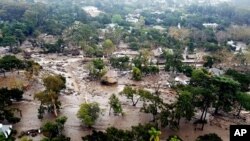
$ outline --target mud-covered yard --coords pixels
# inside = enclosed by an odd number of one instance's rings
[[[43,123],[56,117],[47,114],[42,121],[37,118],[37,110],[40,103],[33,98],[35,93],[44,89],[41,80],[44,74],[52,74],[50,73],[60,74],[66,77],[66,89],[61,92],[60,99],[62,104],[60,114],[69,117],[65,125],[65,134],[70,137],[72,141],[81,141],[81,137],[92,133],[89,129],[84,127],[80,120],[76,116],[80,104],[87,102],[99,102],[102,112],[94,127],[95,129],[104,131],[108,127],[114,126],[116,128],[129,130],[133,126],[137,125],[140,123],[149,123],[152,119],[151,115],[140,112],[140,107],[142,106],[142,102],[135,107],[131,105],[131,102],[123,96],[119,96],[119,92],[123,90],[124,86],[129,84],[138,87],[142,87],[150,90],[154,90],[154,86],[158,83],[163,83],[165,79],[170,79],[169,75],[164,73],[157,76],[144,78],[144,81],[138,82],[133,82],[128,74],[118,78],[118,84],[113,86],[104,86],[97,82],[87,80],[88,73],[86,69],[86,63],[83,63],[83,58],[81,56],[75,57],[65,57],[54,55],[33,55],[32,59],[39,63],[43,68],[38,78],[34,80],[30,87],[24,94],[25,101],[15,103],[14,106],[20,108],[22,111],[22,117],[21,122],[17,123],[14,127],[19,133],[30,129],[39,129]],[[208,123],[205,127],[203,131],[195,130],[192,122],[184,121],[181,122],[179,131],[175,131],[168,129],[162,129],[162,139],[166,139],[169,135],[176,134],[183,138],[184,140],[189,141],[195,140],[196,137],[208,133],[216,133],[226,141],[229,141],[229,125],[234,123],[229,120],[213,118],[211,123]],[[109,115],[109,109],[108,100],[111,94],[116,93],[122,103],[124,114],[124,116],[119,116]],[[176,95],[170,88],[164,87],[160,89],[161,95],[165,102],[174,102]],[[36,141],[43,137],[40,135],[32,139]],[[22,77],[15,77],[16,79],[25,80],[24,76]],[[12,74],[11,76],[15,75],[18,76],[22,75],[22,71],[20,74]],[[8,81],[0,82],[1,84]]]

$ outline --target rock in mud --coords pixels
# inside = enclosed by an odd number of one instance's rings
[[[107,85],[113,85],[118,83],[117,72],[113,71],[109,71],[102,77],[101,82],[102,84]]]

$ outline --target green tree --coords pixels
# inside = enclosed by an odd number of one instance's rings
[[[134,58],[133,59],[132,61],[135,67],[139,69],[142,69],[142,66],[146,64],[143,64],[143,60],[144,61],[141,55],[140,55]]]
[[[13,46],[17,44],[16,37],[14,36],[7,36],[3,38],[2,43],[4,46],[10,46],[10,52],[13,52]]]
[[[158,118],[159,110],[164,105],[163,100],[164,99],[160,98],[160,94],[159,91],[157,91],[154,93],[152,93],[146,90],[140,89],[138,91],[139,95],[140,94],[143,101],[143,108],[142,106],[141,111],[145,112],[146,113],[151,113],[153,117],[153,121],[156,122],[157,118]]]
[[[150,141],[160,141],[160,138],[159,137],[161,133],[161,131],[157,131],[153,126],[149,131],[149,133],[151,137],[150,136]]]
[[[46,90],[51,91],[53,91],[57,93],[61,90],[67,86],[65,86],[66,80],[66,79],[59,75],[56,75],[52,76],[54,75],[50,75],[43,78],[44,87],[45,85],[46,89]]]
[[[136,67],[134,67],[132,71],[132,76],[134,80],[139,81],[142,79],[142,73],[140,69]]]
[[[171,135],[173,136],[169,136],[169,138],[165,141],[182,141],[182,140],[179,136],[175,135]]]
[[[195,122],[203,124],[202,125],[201,130],[203,130],[204,126],[204,125],[206,122],[206,118],[208,110],[208,108],[212,106],[215,103],[216,99],[215,91],[213,87],[211,87],[208,85],[209,86],[202,88],[204,87],[191,87],[191,88],[190,92],[193,93],[193,100],[192,100],[195,107],[197,107],[202,110],[201,111],[202,113],[199,120]]]
[[[155,126],[151,124],[147,124],[143,125],[139,124],[138,126],[132,126],[132,130],[129,131],[125,130],[117,129],[113,127],[108,128],[107,127],[106,132],[96,131],[94,130],[92,135],[88,135],[82,138],[83,141],[87,141],[85,140],[92,141],[116,141],[120,140],[125,141],[132,141],[130,140],[137,141],[147,141],[149,140],[151,136],[149,133],[149,132],[153,126],[154,128]]]
[[[181,52],[180,54],[178,51],[174,53],[173,53],[169,51],[165,51],[163,54],[164,57],[166,61],[165,64],[165,71],[180,72],[182,68],[183,65],[181,60],[182,60]]]
[[[203,66],[205,67],[212,68],[213,65],[215,61],[215,58],[214,58],[210,56],[206,56],[205,59],[206,61]]]
[[[56,41],[57,42],[52,44],[50,43],[44,43],[44,49],[46,53],[62,53],[64,51],[65,45],[65,41],[61,38],[60,38]]]
[[[113,111],[115,115],[119,114],[123,114],[123,112],[121,103],[115,94],[112,94],[109,99],[110,110],[109,113],[109,115],[112,108],[113,110]]]
[[[60,108],[61,104],[58,98],[58,94],[53,91],[49,90],[46,90],[35,94],[34,97],[34,99],[36,99],[40,101],[40,106],[38,110],[38,118],[41,119],[42,119],[45,112],[46,109],[49,113],[54,113],[55,116],[59,115],[58,114],[58,112]]]
[[[123,33],[124,33],[122,29],[123,28],[121,28],[117,26],[115,26],[115,29],[109,29],[108,32],[105,32],[105,39],[110,39],[114,44],[114,45],[118,46],[122,38]]]
[[[59,98],[59,92],[64,88],[65,88],[66,79],[63,76],[59,75],[50,75],[48,76],[43,78],[43,83],[46,89],[43,91],[39,92],[34,95],[34,99],[36,99],[40,101],[40,106],[38,110],[38,118],[41,119],[42,119],[46,109],[49,113],[54,113],[55,116],[57,116],[60,108],[61,104],[58,98]]]
[[[216,87],[217,91],[216,92],[218,98],[215,104],[215,114],[218,114],[219,110],[230,111],[231,111],[233,104],[234,106],[234,101],[235,101],[237,97],[237,92],[238,94],[240,84],[236,81],[233,80],[233,79],[225,77],[214,77],[212,81],[213,81],[213,83]]]
[[[83,24],[79,23],[81,24],[75,26],[77,27],[73,29],[67,36],[69,36],[72,41],[77,45],[81,45],[79,44],[83,41],[89,42],[90,44],[92,38],[91,37],[95,36],[96,32],[96,29],[91,26],[87,24]]]
[[[136,106],[139,101],[141,97],[138,92],[138,90],[134,89],[133,88],[129,86],[125,86],[122,92],[120,92],[120,94],[125,96],[132,101],[132,105],[135,106]]]
[[[237,116],[240,116],[240,114],[243,108],[248,111],[250,110],[250,95],[246,93],[242,93],[242,92],[238,94],[237,95],[237,100],[239,104],[239,106]]]
[[[4,121],[5,120],[9,122],[14,124],[20,121],[20,117],[17,117],[15,112],[19,112],[21,117],[22,115],[21,111],[20,109],[11,107],[11,106],[13,103],[13,99],[17,101],[20,101],[22,99],[23,91],[22,91],[18,89],[10,89],[10,90],[6,88],[1,88],[0,91],[0,120]]]
[[[120,24],[123,20],[121,16],[122,15],[116,14],[114,15],[113,15],[111,20],[113,24],[114,23]]]
[[[64,125],[67,120],[67,117],[63,116],[64,117],[59,117],[53,122],[49,121],[44,124],[41,128],[43,133],[47,138],[42,139],[44,140],[59,141],[59,140],[62,141],[70,141],[70,138],[63,135]]]
[[[93,126],[94,125],[96,120],[98,119],[100,112],[99,104],[97,103],[84,103],[80,105],[80,108],[77,114],[77,117],[82,120],[83,123],[89,127]]]
[[[125,70],[129,69],[129,57],[127,56],[123,57],[112,57],[110,58],[110,62],[112,67],[117,68],[121,70]]]
[[[181,72],[185,74],[186,76],[191,77],[192,75],[192,73],[194,69],[194,67],[187,65],[183,65],[185,66],[182,66]]]
[[[89,141],[116,141],[120,140],[125,141],[129,141],[133,140],[138,141],[147,141],[149,140],[151,136],[149,133],[149,132],[153,126],[154,125],[148,124],[143,125],[139,124],[138,126],[132,126],[132,130],[128,131],[114,128],[114,127],[107,128],[106,131],[107,132],[97,131],[93,130],[93,134],[82,137],[82,140],[84,141],[88,140]]]
[[[99,79],[106,74],[106,71],[104,61],[101,59],[95,59],[88,65],[89,75],[94,79]]]
[[[180,120],[181,118],[185,118],[185,119],[190,121],[194,115],[195,111],[195,106],[193,102],[193,95],[192,93],[184,89],[180,91],[178,89],[178,94],[177,101],[171,104],[169,104],[163,103],[161,99],[159,97],[158,99],[160,100],[155,101],[159,104],[155,107],[159,107],[156,109],[161,109],[161,111],[159,115],[159,117],[161,124],[162,127],[166,127],[168,126],[173,129],[176,130],[179,128]]]
[[[8,71],[9,71],[13,69],[22,69],[24,68],[23,61],[19,59],[14,56],[10,55],[7,55],[3,57],[0,59],[0,68],[5,70]]]
[[[186,91],[181,91],[179,94],[179,96],[176,103],[176,115],[178,120],[178,124],[179,126],[179,121],[181,117],[185,117],[186,119],[190,121],[194,115],[194,108],[195,108],[192,102],[192,94]]]
[[[102,24],[109,24],[113,21],[111,21],[111,16],[107,14],[102,13],[101,15],[100,13],[100,15],[96,17],[97,21]]]
[[[211,81],[211,77],[206,70],[202,69],[196,69],[192,71],[192,73],[190,83],[192,86],[208,87],[206,86],[210,85]]]
[[[226,71],[226,75],[231,76],[234,80],[238,81],[241,85],[240,84],[241,90],[242,92],[246,92],[249,91],[250,79],[250,73],[244,73],[238,72],[235,70],[230,69]]]
[[[113,52],[115,51],[115,46],[111,40],[110,39],[106,39],[108,40],[105,40],[102,46],[103,48],[104,53],[108,56]]]

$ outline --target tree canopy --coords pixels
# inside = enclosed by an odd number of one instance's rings
[[[77,114],[77,117],[82,120],[82,121],[86,126],[90,127],[94,125],[96,120],[97,120],[99,116],[101,109],[100,111],[99,104],[97,103],[84,103],[80,105],[80,108]]]

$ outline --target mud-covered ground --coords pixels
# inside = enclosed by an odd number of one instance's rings
[[[117,94],[123,89],[125,85],[130,84],[134,85],[136,87],[142,87],[150,90],[154,90],[154,87],[159,83],[165,83],[166,79],[172,79],[168,74],[163,73],[157,76],[149,77],[145,78],[143,82],[134,82],[131,80],[129,75],[119,77],[118,84],[114,86],[104,86],[97,82],[89,81],[87,78],[88,73],[86,69],[86,63],[83,63],[83,58],[81,56],[75,57],[65,57],[54,55],[33,55],[32,59],[39,63],[43,68],[38,78],[34,81],[29,89],[25,92],[24,97],[26,100],[15,104],[14,106],[20,108],[22,111],[22,117],[21,122],[17,123],[14,127],[19,133],[26,130],[33,129],[37,129],[41,127],[42,123],[55,118],[53,115],[46,115],[42,121],[37,118],[37,110],[40,103],[33,99],[34,94],[44,89],[41,81],[42,75],[53,73],[62,75],[66,77],[67,87],[60,95],[60,100],[62,104],[62,108],[59,114],[69,117],[65,125],[65,134],[70,137],[72,141],[81,141],[81,137],[91,133],[90,129],[85,128],[81,122],[76,116],[80,104],[87,102],[99,102],[102,112],[94,127],[95,129],[104,131],[108,127],[113,126],[120,129],[125,129],[129,130],[131,126],[137,125],[140,123],[146,123],[151,121],[152,119],[151,115],[140,112],[141,103],[139,102],[136,107],[131,106],[131,102],[124,97]],[[193,141],[197,136],[209,133],[216,133],[223,138],[224,141],[229,141],[229,125],[234,123],[229,120],[216,118],[212,120],[213,122],[206,125],[203,131],[195,130],[194,129],[192,122],[182,121],[179,130],[175,131],[168,129],[162,129],[162,139],[166,139],[169,135],[176,134],[182,137],[186,141]],[[122,103],[125,116],[119,116],[109,115],[109,109],[108,100],[111,94],[116,93]],[[161,97],[167,102],[173,102],[175,99],[176,93],[169,88],[165,87],[160,89],[162,93]],[[42,137],[42,135],[33,138],[34,141],[39,141]]]

